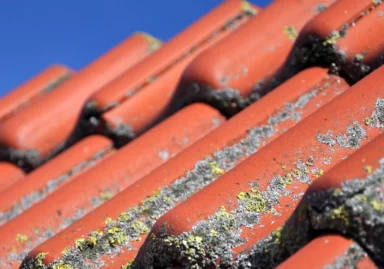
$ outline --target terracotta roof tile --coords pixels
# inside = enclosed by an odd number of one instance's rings
[[[40,167],[29,174],[21,181],[17,184],[9,188],[4,192],[0,201],[0,224],[3,224],[23,212],[34,204],[46,198],[51,193],[80,174],[83,173],[114,152],[112,142],[107,138],[100,136],[90,136],[79,142],[64,152]]]
[[[67,247],[74,246],[77,238],[86,237],[90,231],[108,229],[104,222],[107,217],[115,220],[129,208],[149,206],[142,202],[148,196],[159,200],[155,193],[161,189],[174,188],[174,194],[170,193],[171,200],[164,199],[148,205],[158,207],[160,211],[155,213],[155,219],[160,217],[165,208],[170,209],[208,184],[225,172],[297,123],[300,119],[304,118],[336,96],[348,89],[348,85],[341,79],[335,76],[329,76],[326,69],[314,68],[304,71],[242,112],[182,153],[157,169],[141,180],[140,183],[125,190],[113,200],[98,209],[41,246],[37,248],[35,252],[48,252],[46,259],[50,260],[61,256],[61,251]],[[137,249],[120,253],[118,260],[122,259],[129,261],[137,254]],[[139,212],[129,223],[134,222],[138,219],[144,220],[151,212]],[[102,259],[105,263],[115,262],[116,258],[109,260],[110,256],[106,255]],[[143,233],[142,242],[132,242],[136,249],[140,246],[147,233]],[[177,190],[181,191],[182,197],[178,197]],[[189,187],[182,190],[184,185]],[[131,239],[133,234],[128,234]]]
[[[177,85],[185,68],[194,58],[198,53],[211,46],[232,32],[251,18],[259,8],[253,7],[244,1],[226,1],[172,39],[156,52],[131,69],[122,76],[93,95],[88,106],[90,111],[95,110],[91,115],[90,120],[94,120],[92,114],[105,112],[101,116],[101,126],[107,134],[117,137],[121,144],[133,138],[147,129],[159,120],[163,111],[167,109],[172,98]]]
[[[114,195],[126,187],[132,184],[151,171],[177,154],[210,131],[220,125],[225,120],[218,111],[204,104],[197,103],[183,109],[131,143],[127,145],[115,153],[110,155],[97,165],[73,179],[40,202],[25,211],[20,215],[0,227],[0,235],[2,239],[0,243],[0,256],[7,257],[12,253],[14,246],[20,252],[29,250],[81,217],[107,200],[111,199]],[[7,263],[16,264],[21,261],[16,258],[6,259]],[[24,234],[28,239],[22,242],[17,239],[17,234]]]
[[[27,107],[19,111],[11,117],[4,121],[0,122],[0,141],[3,145],[2,153],[7,155],[10,160],[18,160],[19,164],[28,167],[35,167],[45,160],[51,155],[65,146],[65,143],[73,131],[82,108],[88,97],[104,85],[110,82],[136,63],[157,49],[159,43],[147,35],[139,33],[132,36],[92,63],[55,89]],[[79,136],[76,132],[73,136]]]
[[[0,121],[4,121],[15,113],[22,108],[26,107],[32,102],[36,101],[36,98],[40,97],[46,94],[54,89],[63,82],[71,76],[73,72],[72,70],[62,65],[54,65],[46,69],[17,88],[13,90],[8,94],[0,99]]]
[[[145,34],[135,35],[48,93],[41,94],[55,72],[71,73],[70,69],[54,66],[2,99],[4,109],[0,117],[0,141],[3,145],[0,166],[2,172],[0,210],[0,268],[25,268],[53,269],[90,268],[205,268],[217,264],[239,268],[384,268],[383,242],[384,96],[383,37],[384,5],[379,0],[331,0],[315,1],[277,0],[262,10],[244,1],[227,0],[160,48],[160,42]],[[109,64],[109,56],[125,54],[117,63]],[[98,74],[107,64],[109,72],[104,78]],[[37,168],[25,176],[23,170]],[[76,107],[67,114],[69,105]]]
[[[300,31],[308,21],[333,1],[331,0],[322,1],[322,4],[315,0],[300,1],[292,0],[279,0],[272,3],[237,31],[223,39],[215,46],[201,53],[186,70],[175,102],[179,103],[188,102],[192,100],[203,100],[213,104],[232,114],[258,98],[262,87],[274,80],[278,72],[283,66],[289,54]],[[275,80],[272,84],[276,86]],[[186,90],[190,94],[185,94]]]
[[[329,235],[327,236],[323,236],[315,239],[296,253],[285,262],[278,266],[277,269],[311,268],[315,269],[330,268],[346,268],[369,269],[374,269],[378,268],[367,255],[363,249],[357,244],[352,241],[337,235]]]
[[[4,162],[0,162],[0,173],[1,177],[0,182],[0,193],[4,192],[6,190],[13,185],[14,185],[22,179],[25,175],[23,171],[18,167],[10,163]]]

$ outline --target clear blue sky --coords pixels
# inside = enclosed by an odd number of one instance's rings
[[[134,32],[139,31],[145,31],[165,41],[169,39],[207,12],[219,4],[223,0],[138,0],[69,0],[63,1],[41,0],[23,0],[17,1],[0,1],[0,97],[53,63],[61,63],[76,70],[80,69]],[[252,2],[262,7],[266,6],[270,0],[253,0]]]

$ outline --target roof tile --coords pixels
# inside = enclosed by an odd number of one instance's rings
[[[48,252],[46,259],[47,263],[59,258],[63,249],[74,246],[76,239],[85,237],[93,231],[108,229],[104,222],[106,218],[117,219],[127,208],[131,208],[135,216],[128,224],[141,220],[148,224],[161,216],[161,212],[174,206],[211,182],[262,147],[266,144],[292,127],[301,119],[306,117],[349,87],[341,78],[327,74],[327,69],[313,68],[302,72],[240,113],[173,159],[164,164],[144,178],[137,184],[125,190],[111,201],[97,209],[33,251],[31,255],[42,252]],[[119,258],[104,254],[100,259],[107,264],[115,262],[128,261],[134,258],[147,233],[142,233],[142,241],[130,242],[134,249],[120,253]],[[145,208],[151,199],[159,211],[147,212],[135,211],[135,208]],[[166,198],[167,188],[174,189],[175,194],[169,194],[170,200]],[[161,190],[163,200],[157,201],[156,193]],[[126,233],[132,240],[134,231]],[[72,257],[66,256],[63,261],[71,260]],[[150,220],[147,215],[153,213],[154,217]],[[84,259],[81,255],[77,255],[79,261]],[[89,252],[85,251],[84,255],[94,255]],[[177,189],[183,197],[178,197]]]
[[[213,47],[204,51],[189,65],[184,74],[182,83],[175,99],[177,103],[189,102],[193,100],[203,100],[220,107],[224,111],[231,113],[237,112],[259,97],[259,88],[272,81],[282,67],[294,44],[295,39],[305,24],[320,11],[320,7],[324,7],[333,2],[332,0],[322,1],[323,5],[313,0],[302,1],[290,0],[281,0],[273,2],[238,30],[225,38]]]
[[[379,134],[381,128],[370,128],[364,124],[364,119],[381,108],[376,106],[376,101],[382,97],[384,68],[380,68],[308,117],[230,171],[186,201],[170,211],[156,222],[137,261],[141,267],[146,267],[155,264],[166,267],[171,263],[178,263],[188,266],[196,264],[202,266],[217,262],[211,257],[221,257],[221,264],[236,264],[243,265],[250,264],[255,267],[273,266],[281,262],[281,252],[287,249],[275,246],[280,243],[281,227],[296,207],[300,198],[312,182]],[[186,240],[190,237],[199,236],[204,241],[198,246],[202,251],[190,258],[184,246],[177,244],[178,240]],[[213,228],[217,233],[217,237],[209,232]]]
[[[137,33],[78,73],[61,66],[53,66],[0,100],[4,105],[0,113],[0,171],[3,175],[0,187],[0,239],[0,268],[11,268],[30,268],[46,269],[110,267],[115,268],[204,268],[215,265],[245,268],[300,268],[383,267],[383,221],[384,79],[382,30],[384,7],[381,0],[305,0],[277,0],[264,10],[240,0],[227,0],[160,48],[160,42],[147,34]],[[61,83],[59,72],[72,76],[52,91],[51,78],[55,74]],[[10,180],[11,175],[17,175],[15,181]],[[222,113],[230,117],[227,122]]]
[[[168,107],[178,83],[185,68],[194,58],[198,54],[237,29],[241,25],[245,23],[257,11],[244,1],[225,1],[223,3],[202,18],[180,33],[156,52],[119,78],[94,94],[90,101],[89,106],[97,110],[96,114],[104,112],[101,116],[101,125],[106,133],[117,139],[118,143],[123,144],[130,140],[150,127],[161,119],[161,115]],[[91,121],[95,119],[90,117]]]
[[[384,38],[380,31],[384,26],[384,6],[377,3],[381,1],[363,0],[338,0],[328,9],[321,13],[308,23],[299,36],[295,52],[291,55],[299,62],[305,61],[305,65],[317,63],[323,63],[343,70],[352,82],[356,82],[375,69],[383,63]]]
[[[0,173],[1,177],[0,182],[0,193],[4,192],[6,190],[20,181],[25,175],[23,171],[18,167],[10,163],[4,162],[0,162]]]
[[[327,235],[315,239],[292,256],[286,261],[276,268],[281,269],[310,268],[316,269],[329,268],[345,268],[368,269],[374,269],[378,268],[373,263],[361,247],[352,241],[337,235]]]
[[[55,88],[64,81],[69,78],[73,71],[66,67],[62,65],[53,65],[40,73],[15,89],[10,92],[6,95],[0,99],[0,121],[3,121],[10,117],[19,110],[35,100],[36,98],[49,92]]]
[[[108,83],[123,73],[123,72],[148,55],[153,52],[153,38],[148,38],[148,36],[138,33],[127,39],[110,51],[99,58],[52,91],[16,114],[4,121],[0,122],[0,141],[3,145],[2,153],[7,155],[10,160],[18,159],[18,164],[27,167],[35,167],[65,146],[66,141],[74,130],[76,124],[82,108],[87,98],[102,86]],[[81,136],[74,132],[73,136]]]
[[[176,155],[184,149],[213,129],[219,126],[224,120],[218,111],[204,104],[194,104],[183,109],[128,145],[106,158],[100,163],[72,180],[46,198],[7,223],[0,228],[0,257],[12,257],[4,262],[18,265],[21,260],[18,256],[12,256],[14,246],[21,253],[29,250],[56,233],[115,195],[126,187],[134,183],[149,172]],[[24,234],[28,239],[23,242],[17,241],[17,234]],[[38,228],[38,234],[35,233]]]
[[[79,142],[61,154],[51,160],[29,174],[21,181],[17,184],[7,189],[2,195],[0,202],[0,225],[6,222],[20,214],[34,204],[45,198],[51,193],[63,185],[71,180],[76,176],[86,171],[115,151],[110,140],[101,136],[90,136]]]

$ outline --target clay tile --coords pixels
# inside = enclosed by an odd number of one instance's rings
[[[283,231],[294,230],[290,227],[297,227],[294,232],[286,233],[286,240],[292,239],[295,235],[300,234],[296,240],[300,243],[311,239],[312,234],[319,233],[324,231],[346,235],[356,241],[369,253],[371,258],[381,268],[384,264],[382,253],[384,224],[382,217],[384,210],[383,185],[384,154],[384,138],[382,134],[373,140],[333,168],[310,187],[295,211],[293,215],[285,226]],[[377,99],[376,110],[365,119],[366,124],[368,129],[383,128],[382,121],[383,117],[384,99]]]
[[[104,137],[94,135],[84,139],[29,174],[17,183],[2,193],[0,204],[0,225],[1,225],[20,214],[29,208],[34,204],[46,198],[51,193],[55,191],[78,175],[85,172],[106,157],[114,152],[111,141]]]
[[[0,182],[0,193],[20,181],[25,175],[23,171],[21,169],[14,165],[10,163],[4,162],[0,162],[0,173],[1,177]]]
[[[40,73],[15,89],[14,89],[0,99],[0,121],[4,121],[8,117],[12,115],[20,109],[26,106],[40,96],[45,94],[51,91],[67,79],[69,78],[73,71],[66,67],[62,65],[53,65]]]
[[[369,269],[375,269],[377,268],[367,255],[367,253],[357,244],[352,241],[337,235],[327,235],[315,239],[292,256],[286,261],[277,267],[279,269],[310,268],[316,269],[329,268],[346,268]]]
[[[128,71],[122,76],[93,95],[88,104],[95,110],[92,114],[91,108],[89,120],[94,122],[96,118],[92,115],[104,112],[99,123],[104,132],[118,140],[118,144],[124,144],[153,125],[161,119],[164,112],[168,107],[185,67],[201,52],[237,29],[256,13],[258,8],[251,6],[247,1],[226,1],[177,35],[156,52]]]
[[[286,0],[280,0],[273,2],[257,15],[242,26],[239,30],[232,33],[212,47],[200,54],[185,70],[181,84],[176,94],[175,102],[181,104],[190,102],[197,99],[209,102],[227,113],[235,113],[258,98],[260,88],[274,79],[276,74],[282,67],[294,44],[296,38],[305,24],[314,16],[334,1],[322,1],[322,5],[317,1],[310,0],[306,1]]]
[[[89,234],[93,231],[101,231],[106,232],[114,225],[136,226],[142,220],[145,224],[146,229],[139,234],[134,230],[123,230],[126,235],[123,243],[128,242],[132,249],[113,257],[106,252],[97,253],[98,261],[102,261],[106,264],[112,264],[119,265],[128,263],[135,257],[151,226],[157,218],[234,167],[240,162],[292,127],[299,121],[305,118],[348,88],[344,80],[333,75],[328,75],[326,69],[318,68],[314,68],[303,71],[234,117],[217,129],[139,181],[94,211],[78,221],[30,253],[30,258],[42,252],[49,252],[44,262],[49,263],[54,261],[59,262],[61,257],[64,262],[72,260],[71,266],[77,266],[76,262],[82,262],[86,257],[96,255],[98,248],[78,250],[75,246],[76,239],[81,238],[87,240]],[[67,247],[74,247],[67,256],[63,257],[61,251]],[[108,236],[98,238],[99,244],[103,244],[104,240],[109,240]],[[206,201],[208,207],[210,202]]]
[[[204,104],[193,104],[180,111],[152,129],[131,143],[122,148],[114,154],[110,155],[97,165],[73,179],[46,198],[7,223],[0,228],[0,257],[6,257],[5,263],[19,264],[24,253],[56,233],[115,195],[126,187],[134,183],[149,172],[176,155],[203,136],[220,125],[225,120],[218,111]],[[23,235],[26,240],[18,240],[18,234]],[[11,247],[16,247],[18,256]]]
[[[48,93],[4,121],[0,122],[0,143],[2,144],[1,157],[4,159],[9,159],[16,162],[20,165],[29,168],[35,167],[60,150],[67,145],[65,143],[68,139],[73,142],[83,135],[75,132],[70,136],[73,131],[83,106],[87,98],[101,87],[108,83],[158,48],[158,42],[154,45],[154,39],[141,33],[138,33],[127,39],[80,71],[74,75],[64,83],[58,86],[55,90]]]
[[[384,43],[384,37],[381,33],[384,26],[384,6],[381,1],[371,0],[339,0],[326,10],[317,16],[310,22],[305,27],[298,38],[297,47],[293,56],[296,63],[301,62],[305,65],[312,64],[324,64],[329,65],[338,70],[342,70],[349,78],[352,82],[356,82],[371,72],[383,63]]]
[[[153,264],[160,266],[169,266],[173,264],[187,266],[219,263],[223,265],[230,265],[262,267],[266,264],[272,267],[281,262],[284,255],[296,248],[304,232],[296,233],[298,225],[281,228],[294,210],[307,188],[319,177],[373,139],[381,132],[380,125],[372,127],[366,125],[364,119],[374,114],[381,115],[384,66],[371,74],[308,117],[212,183],[167,213],[157,221],[140,252],[135,262],[138,266],[149,267]],[[287,234],[295,234],[295,240],[285,240]],[[221,257],[218,261],[213,257]],[[383,123],[378,118],[378,124]]]

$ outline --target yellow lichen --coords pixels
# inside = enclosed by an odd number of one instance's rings
[[[89,247],[93,247],[96,246],[98,239],[97,237],[93,236],[89,236],[86,240],[86,242]]]
[[[363,167],[364,171],[365,171],[369,174],[371,174],[373,170],[373,167],[369,165],[367,165]]]
[[[24,234],[19,234],[19,232],[16,236],[16,240],[21,243],[25,243],[28,239],[28,236]]]
[[[283,28],[283,32],[291,41],[295,41],[295,39],[296,39],[298,35],[298,31],[297,30],[294,26],[290,25],[291,26],[286,26]]]
[[[321,169],[316,169],[313,171],[313,175],[317,178],[321,177],[324,173],[325,172]]]
[[[122,269],[130,269],[132,267],[133,263],[134,260],[130,260],[127,264],[121,266]]]
[[[128,237],[126,233],[118,227],[112,227],[107,230],[108,238],[110,244],[113,245],[121,245],[127,241],[128,239]]]
[[[79,250],[83,250],[84,248],[85,239],[83,238],[79,238],[75,240],[75,244],[76,246]]]
[[[337,42],[341,37],[340,33],[339,31],[335,31],[330,37],[326,39],[323,43],[324,46],[331,45],[333,45],[337,43]]]
[[[287,173],[283,178],[284,178],[285,183],[289,185],[293,183],[293,178],[291,173]]]
[[[330,214],[331,219],[337,219],[341,220],[348,226],[350,223],[347,211],[346,210],[344,205],[342,205],[337,208],[331,211]]]
[[[238,196],[238,198],[244,205],[246,209],[246,210],[255,212],[259,212],[259,213],[268,211],[267,210],[267,201],[263,198],[261,193],[256,189],[252,189],[251,192],[240,192]]]
[[[373,125],[374,121],[374,119],[369,117],[365,118],[364,121],[365,125],[369,126]]]
[[[383,211],[384,209],[384,203],[377,200],[373,200],[372,199],[371,204],[374,210],[379,211]]]
[[[35,262],[38,267],[43,267],[44,265],[43,261],[44,261],[45,258],[48,254],[48,252],[40,252],[42,253],[38,253],[35,258]]]
[[[274,230],[275,242],[279,244],[281,243],[281,237],[282,227],[278,228],[275,232]]]
[[[71,249],[70,247],[67,247],[61,252],[63,256],[64,256],[68,255]]]
[[[62,262],[58,263],[60,264],[54,265],[53,264],[52,269],[74,269],[71,265],[65,264]]]
[[[213,229],[211,229],[210,232],[211,236],[216,237],[217,235],[217,231],[216,231]]]
[[[287,165],[281,165],[281,167],[284,171],[285,170],[287,169]]]
[[[161,189],[158,189],[154,191],[154,196],[159,197],[160,197],[161,193]]]
[[[100,194],[100,200],[105,201],[110,200],[113,196],[113,194],[112,193],[107,191],[108,192],[104,192]]]
[[[210,163],[210,168],[212,175],[217,176],[219,176],[225,173],[225,170],[219,167],[219,164],[218,166],[217,162],[214,161]]]
[[[338,196],[342,193],[341,189],[334,189],[332,195],[333,193],[333,196],[337,197]]]
[[[104,223],[108,226],[110,225],[114,225],[115,223],[115,221],[111,218],[109,217],[105,219]]]
[[[130,227],[135,231],[140,234],[145,234],[149,232],[149,227],[143,222],[139,220],[138,220],[133,223],[132,223]]]
[[[126,212],[123,212],[118,218],[119,221],[122,222],[129,222],[131,219],[130,215]]]

